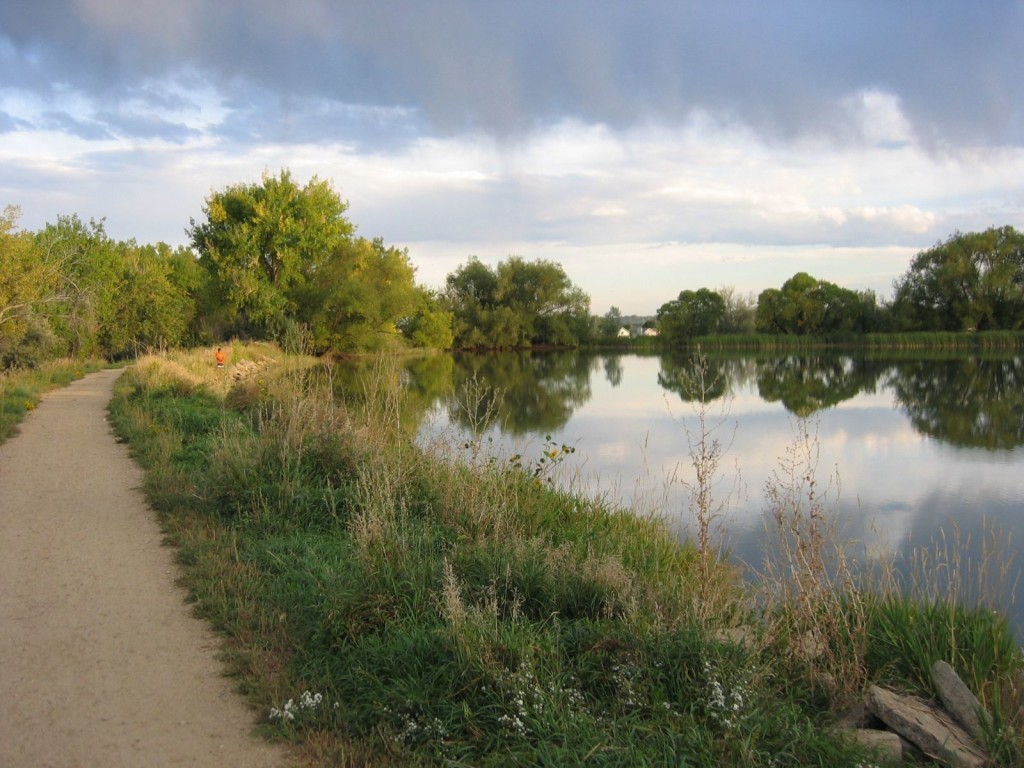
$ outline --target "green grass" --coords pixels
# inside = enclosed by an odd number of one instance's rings
[[[656,522],[560,491],[515,458],[484,458],[477,445],[415,447],[409,439],[402,396],[385,364],[356,397],[336,398],[330,372],[272,351],[237,347],[232,361],[262,361],[240,381],[210,369],[207,352],[142,361],[119,381],[110,415],[147,471],[147,489],[184,569],[184,579],[197,609],[224,635],[231,669],[261,716],[265,735],[301,745],[312,764],[329,765],[788,765],[856,766],[874,762],[863,752],[830,730],[833,703],[805,668],[791,663],[793,638],[777,635],[745,645],[723,641],[722,629],[761,621],[755,601],[737,571],[719,562],[711,570],[694,546],[681,546]],[[943,652],[941,620],[933,621],[934,644],[917,661],[897,639],[925,645],[900,633],[898,611],[881,602],[866,613],[871,640],[864,664],[877,677],[919,687],[922,660]],[[981,663],[994,665],[980,685],[1002,681],[1018,659],[986,656]],[[984,624],[963,616],[964,629],[983,635]],[[353,412],[338,403],[359,402]]]
[[[838,349],[849,348],[883,350],[1014,350],[1024,348],[1024,331],[986,331],[977,333],[957,332],[900,332],[851,335],[836,338],[775,334],[731,335],[720,335],[697,337],[691,340],[687,348],[698,348],[706,352],[723,351],[770,352],[834,348]]]

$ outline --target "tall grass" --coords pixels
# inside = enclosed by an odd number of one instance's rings
[[[864,348],[882,350],[978,350],[1019,349],[1024,347],[1024,331],[946,332],[932,331],[928,332],[893,332],[833,337],[775,334],[745,334],[737,335],[723,334],[692,338],[685,343],[684,348],[708,351],[751,351],[758,352],[799,351],[826,348]]]
[[[382,358],[360,391],[338,396],[336,370],[265,349],[237,348],[226,371],[212,368],[212,352],[147,358],[121,378],[112,418],[147,469],[147,488],[180,557],[196,609],[225,634],[232,669],[262,716],[266,735],[302,744],[313,762],[325,765],[773,765],[863,765],[869,755],[830,732],[830,713],[814,695],[813,675],[786,662],[805,623],[788,632],[753,632],[753,643],[726,640],[738,620],[758,620],[743,582],[714,545],[715,501],[698,493],[697,512],[707,524],[695,543],[680,546],[661,523],[544,483],[546,467],[524,466],[522,457],[495,455],[474,440],[418,447],[410,437],[397,369]],[[712,471],[721,454],[712,434],[696,458]],[[711,489],[716,470],[697,482]],[[780,599],[766,614],[788,610]]]
[[[931,672],[936,661],[948,662],[980,699],[985,711],[986,746],[996,765],[1015,766],[1024,763],[1024,655],[1005,613],[1013,603],[1017,576],[1012,542],[997,528],[987,527],[976,560],[964,554],[976,548],[956,528],[928,545],[913,547],[903,567],[893,558],[864,561],[862,546],[844,536],[838,523],[839,474],[833,474],[824,489],[818,476],[818,440],[811,424],[804,418],[795,424],[794,439],[766,487],[770,528],[769,549],[758,577],[762,591],[766,641],[794,678],[804,679],[834,707],[848,706],[870,682],[937,696]]]
[[[837,704],[847,705],[863,691],[867,672],[864,661],[868,643],[864,599],[855,562],[849,552],[850,543],[839,528],[834,506],[839,492],[838,474],[833,474],[824,488],[818,475],[819,445],[814,425],[805,418],[794,423],[794,438],[779,461],[777,469],[765,485],[768,537],[764,565],[759,577],[764,600],[768,643],[787,650],[782,655],[818,689]]]

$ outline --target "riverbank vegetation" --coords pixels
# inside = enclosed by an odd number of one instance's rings
[[[382,358],[360,385],[339,366],[281,353],[272,346],[235,344],[225,370],[210,366],[211,350],[143,358],[119,380],[111,419],[146,470],[146,490],[180,559],[196,610],[225,635],[231,668],[262,717],[265,735],[297,743],[317,765],[355,765],[868,765],[879,761],[833,725],[870,682],[931,694],[931,662],[949,661],[981,698],[987,713],[986,747],[999,765],[1019,764],[1024,696],[1020,648],[984,590],[972,599],[935,583],[932,573],[987,580],[999,571],[996,553],[983,571],[925,556],[919,579],[897,586],[882,569],[860,569],[830,524],[827,501],[814,475],[814,437],[804,429],[771,484],[769,517],[777,528],[771,565],[751,579],[720,554],[714,522],[720,446],[713,425],[705,420],[692,443],[696,516],[706,534],[681,545],[656,521],[566,491],[552,481],[564,448],[548,445],[542,462],[492,454],[474,439],[417,444],[407,420],[398,370]],[[489,395],[462,406],[477,414]]]
[[[435,289],[418,284],[409,252],[359,235],[346,215],[348,207],[329,182],[314,177],[302,185],[285,168],[277,174],[264,173],[259,182],[233,184],[206,197],[200,219],[188,222],[188,245],[146,244],[110,239],[101,220],[84,223],[73,213],[34,232],[18,230],[18,208],[9,205],[0,216],[0,368],[28,366],[59,357],[101,356],[109,360],[130,358],[147,351],[213,344],[233,338],[274,341],[289,351],[322,355],[411,349],[508,349],[636,345],[639,335],[646,346],[667,350],[687,348],[795,348],[842,344],[897,345],[975,345],[957,335],[1019,345],[1024,325],[1024,235],[1009,226],[953,235],[918,254],[894,282],[892,300],[881,300],[873,292],[846,288],[801,272],[757,295],[742,295],[732,287],[708,288],[682,283],[651,316],[627,323],[616,306],[596,315],[590,298],[557,263],[511,255],[492,267],[471,256]]]

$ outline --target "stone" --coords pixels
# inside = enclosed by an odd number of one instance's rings
[[[932,670],[933,680],[940,699],[946,709],[960,725],[964,727],[975,739],[981,739],[983,735],[981,716],[983,711],[981,703],[948,663],[940,660],[934,663]]]
[[[871,750],[886,762],[900,762],[903,757],[903,748],[901,739],[899,735],[891,731],[872,729],[853,729],[845,732],[848,736],[865,747]]]
[[[962,726],[943,710],[918,697],[903,695],[872,685],[868,690],[865,701],[868,708],[892,730],[918,747],[925,755],[957,768],[985,768],[986,756]]]

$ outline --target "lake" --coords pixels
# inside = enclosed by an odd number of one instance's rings
[[[414,363],[409,367],[408,385],[422,396],[424,416],[420,439],[474,440],[502,457],[521,453],[530,467],[542,467],[543,451],[568,446],[575,452],[559,454],[552,480],[583,494],[601,496],[645,514],[660,515],[681,538],[692,533],[693,451],[702,434],[718,443],[720,454],[713,492],[721,544],[735,558],[758,566],[763,560],[769,489],[793,487],[793,457],[810,458],[816,493],[861,558],[891,557],[904,569],[915,547],[929,551],[930,561],[957,558],[962,571],[987,564],[986,594],[995,594],[1020,631],[1024,616],[1012,602],[1019,562],[1008,563],[1024,535],[1024,364],[1021,354],[872,354],[708,355],[702,365],[703,387],[695,383],[692,357],[576,352],[460,354]],[[797,466],[797,480],[809,470]]]

